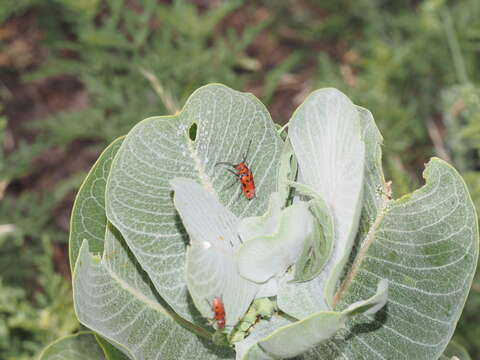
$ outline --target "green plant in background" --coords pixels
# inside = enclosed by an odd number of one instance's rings
[[[478,67],[474,58],[469,56],[470,50],[478,46],[478,34],[480,34],[480,28],[475,19],[480,12],[480,5],[476,3],[469,9],[465,7],[459,7],[452,10],[444,9],[442,15],[446,25],[445,29],[457,80],[456,84],[447,88],[442,91],[442,112],[444,121],[447,128],[446,144],[455,163],[463,173],[473,199],[479,214],[480,206],[480,125],[479,112],[480,108],[479,77]],[[480,272],[477,268],[477,273],[474,280],[472,295],[467,303],[458,330],[455,335],[455,340],[471,351],[473,355],[478,357],[478,336],[480,336],[480,329],[472,324],[478,323],[478,309],[480,305]],[[455,22],[454,18],[461,19]]]
[[[21,229],[16,229],[10,234],[0,234],[0,244],[3,259],[10,255],[13,261],[9,264],[2,262],[2,277],[0,281],[0,353],[3,359],[31,359],[32,355],[38,353],[45,344],[60,336],[64,336],[78,329],[78,324],[72,306],[72,295],[70,286],[65,281],[61,275],[54,271],[51,260],[52,252],[51,242],[45,236],[42,246],[43,254],[34,257],[22,249],[21,237],[18,233]],[[29,294],[24,288],[18,287],[18,283],[22,280],[10,277],[15,270],[22,268],[15,262],[35,258],[35,263],[30,263],[23,265],[37,271],[38,286],[44,291],[36,293],[33,301],[28,298]],[[29,272],[25,272],[17,274],[21,276]]]
[[[480,93],[476,87],[472,84],[460,85],[444,90],[444,116],[448,130],[447,142],[453,156],[453,161],[457,164],[464,174],[476,204],[480,205],[480,189],[479,185],[480,173],[479,167],[480,163]]]
[[[8,4],[0,10],[1,21],[13,15],[34,12],[43,34],[43,43],[51,54],[48,60],[32,71],[20,74],[24,82],[35,82],[66,74],[77,76],[84,87],[88,106],[58,113],[46,119],[39,119],[25,124],[25,128],[38,134],[33,142],[20,139],[13,152],[1,157],[0,192],[10,183],[14,189],[22,178],[35,177],[42,171],[37,164],[38,155],[46,152],[69,153],[73,143],[83,142],[85,152],[79,156],[98,152],[108,143],[131,128],[137,119],[155,114],[174,111],[177,101],[182,101],[186,95],[182,93],[209,81],[220,80],[242,88],[245,78],[236,73],[235,69],[242,68],[241,59],[249,59],[242,53],[250,41],[264,26],[252,27],[240,36],[231,32],[228,39],[216,34],[215,25],[237,7],[238,3],[231,2],[197,17],[196,7],[188,2],[174,6],[153,6],[157,1],[146,1],[145,14],[141,17],[135,9],[123,6],[124,1],[111,1],[103,5],[98,1],[61,1],[47,2],[34,0]],[[37,189],[28,189],[19,194],[8,192],[0,205],[1,224],[13,224],[17,232],[3,237],[0,246],[0,266],[3,283],[9,293],[19,295],[5,312],[5,320],[2,324],[0,358],[30,358],[49,342],[78,329],[78,323],[73,315],[72,297],[69,282],[52,269],[46,273],[38,264],[53,264],[53,246],[57,250],[66,242],[68,235],[58,225],[58,209],[72,191],[76,191],[86,173],[80,168],[76,173],[63,175],[61,180],[43,193]],[[161,33],[155,24],[148,25],[152,18],[183,20],[162,23]],[[11,316],[29,319],[24,322],[10,321]],[[65,51],[82,55],[71,58],[63,56]],[[129,33],[137,34],[132,45]],[[18,309],[18,314],[11,313],[14,303]],[[94,22],[101,11],[101,24]],[[60,325],[57,318],[61,318],[68,326]],[[162,84],[169,89],[162,92]],[[69,36],[75,33],[75,41]],[[60,263],[57,253],[56,264]],[[4,86],[2,77],[1,91]],[[203,67],[206,71],[198,72]]]
[[[454,161],[461,169],[477,209],[477,213],[480,213],[480,140],[479,136],[480,132],[480,120],[479,116],[480,112],[480,101],[478,88],[469,82],[464,85],[457,85],[445,90],[443,98],[444,110],[444,116],[448,130],[447,145],[448,143]],[[474,281],[472,294],[462,317],[461,325],[456,333],[455,340],[468,348],[477,342],[480,335],[480,329],[472,325],[478,322],[476,315],[480,306],[480,273],[478,269]]]
[[[78,35],[78,41],[70,42],[63,39],[58,41],[59,51],[71,50],[79,53],[81,59],[71,60],[59,56],[28,77],[30,79],[67,73],[79,76],[88,91],[90,106],[83,111],[61,115],[48,121],[39,122],[38,126],[62,144],[81,138],[102,140],[107,143],[130,129],[133,119],[144,118],[158,113],[175,112],[178,101],[183,102],[192,90],[205,83],[215,81],[225,82],[241,88],[247,78],[237,75],[235,70],[244,50],[251,40],[265,25],[250,29],[240,36],[230,31],[227,39],[216,35],[215,28],[221,20],[239,6],[239,2],[229,2],[199,16],[194,5],[184,1],[175,2],[174,6],[160,5],[154,0],[143,1],[141,17],[134,9],[125,6],[123,1],[115,0],[108,3],[109,15],[104,17],[101,26],[97,26],[93,20],[100,2],[92,2],[91,14],[78,17],[76,2],[64,1],[66,17]],[[155,24],[151,24],[152,18],[162,22],[161,32],[157,30]]]
[[[65,196],[61,189],[54,193],[50,202],[39,202],[37,197],[28,195],[13,199],[9,197],[3,198],[5,189],[8,183],[3,177],[0,181],[0,337],[0,354],[3,359],[30,360],[32,355],[38,353],[45,344],[60,336],[64,336],[78,329],[78,324],[72,306],[72,297],[71,288],[62,276],[55,271],[52,262],[52,243],[44,225],[48,220],[49,216],[48,212],[55,201],[55,196]],[[30,293],[27,285],[31,282],[35,274],[36,283],[31,285],[41,288],[42,292]],[[29,235],[37,236],[43,232],[40,244],[28,244]],[[4,142],[4,124],[0,124],[0,143]],[[41,211],[46,211],[41,217],[28,216],[29,212],[41,214]],[[4,163],[0,167],[4,173]]]
[[[223,358],[238,358],[322,358],[399,356],[433,359],[443,356],[467,296],[478,258],[478,221],[465,184],[456,171],[440,159],[431,159],[424,173],[426,185],[399,200],[392,200],[381,169],[381,137],[369,111],[351,103],[347,97],[333,88],[313,92],[291,118],[287,141],[282,141],[268,113],[258,99],[220,85],[209,85],[196,91],[178,115],[145,119],[106,149],[88,175],[74,204],[70,242],[75,308],[80,321],[132,359]],[[258,196],[251,200],[242,197],[241,187],[225,188],[232,175],[215,165],[222,160],[238,161],[248,146]],[[211,300],[220,297],[225,309],[225,329],[218,320],[212,325],[205,321],[212,316]],[[50,359],[55,348],[73,346],[71,336],[45,350],[42,359]],[[259,306],[258,300],[248,309],[256,297],[267,303]],[[257,320],[241,320],[245,313]],[[103,347],[106,358],[112,349]],[[356,243],[354,257],[349,253]],[[292,203],[291,190],[297,199]]]

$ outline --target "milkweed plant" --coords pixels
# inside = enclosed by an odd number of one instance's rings
[[[117,359],[370,359],[441,359],[457,323],[471,285],[477,261],[479,239],[477,217],[464,181],[453,167],[436,157],[427,162],[424,173],[425,185],[409,195],[393,200],[390,183],[385,181],[381,163],[382,137],[369,111],[352,103],[343,93],[330,87],[313,92],[293,114],[286,130],[275,125],[264,105],[251,94],[238,92],[222,85],[211,84],[194,91],[179,114],[148,118],[138,123],[127,135],[114,141],[100,156],[78,192],[71,219],[70,250],[75,312],[87,330],[51,344],[42,355],[43,360],[60,354],[66,358]],[[227,164],[243,165],[245,173]],[[255,196],[245,193],[247,185]]]

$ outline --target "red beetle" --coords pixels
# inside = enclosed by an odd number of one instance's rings
[[[246,157],[251,143],[250,141],[247,151],[242,162],[235,164],[228,162],[219,162],[215,164],[215,166],[220,165],[228,165],[232,167],[235,171],[230,169],[226,169],[236,176],[239,180],[241,184],[244,195],[250,201],[256,194],[256,189],[253,174],[251,170],[248,166],[246,162]]]
[[[223,302],[221,298],[217,296],[213,299],[212,306],[212,310],[214,313],[214,319],[216,322],[218,330],[219,329],[224,329],[225,327],[225,311]]]

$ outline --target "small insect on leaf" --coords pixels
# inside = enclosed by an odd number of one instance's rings
[[[217,327],[218,329],[222,329],[225,328],[225,311],[223,302],[221,298],[216,296],[213,300],[212,305],[212,310],[214,313],[214,320],[216,321]]]
[[[255,197],[256,193],[256,189],[253,176],[253,173],[246,163],[246,158],[248,154],[250,148],[251,140],[243,159],[239,164],[235,164],[228,162],[219,162],[215,164],[215,166],[220,165],[227,165],[233,167],[234,170],[228,168],[227,170],[236,176],[239,180],[242,187],[242,190],[246,199],[250,200]]]

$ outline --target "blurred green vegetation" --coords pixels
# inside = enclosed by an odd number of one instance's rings
[[[441,156],[454,164],[464,175],[480,210],[480,77],[478,58],[480,50],[480,2],[476,0],[449,1],[443,0],[388,1],[384,0],[217,1],[213,0],[180,1],[134,0],[20,0],[3,2],[0,9],[0,99],[3,112],[0,126],[0,227],[0,244],[0,359],[27,359],[35,355],[46,343],[79,328],[73,312],[66,254],[68,219],[74,193],[100,150],[143,118],[175,112],[196,88],[210,82],[220,82],[237,89],[255,93],[269,108],[275,121],[284,123],[309,92],[319,87],[332,86],[341,89],[356,103],[371,110],[384,137],[384,162],[387,178],[392,180],[396,198],[420,186],[423,165],[431,155]],[[474,359],[480,357],[480,279],[478,275],[455,335],[455,341],[467,347]]]

